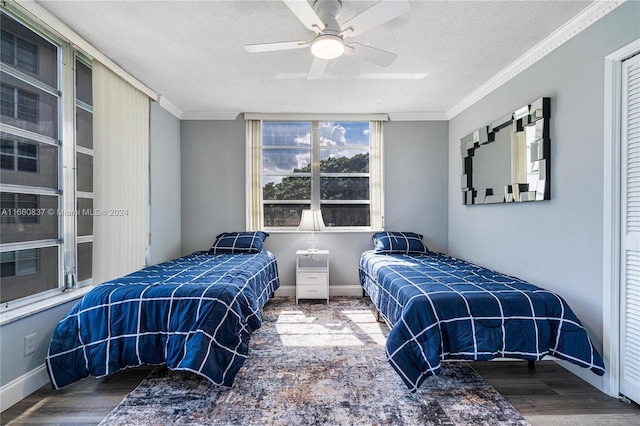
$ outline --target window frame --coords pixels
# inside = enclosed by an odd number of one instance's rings
[[[13,256],[12,259],[7,261],[5,260],[1,261],[2,264],[13,263],[13,275],[7,275],[1,277],[3,278],[7,278],[30,275],[39,273],[40,269],[40,255],[39,248],[32,249],[28,249],[18,250],[14,251],[2,252],[3,256],[10,252]],[[33,271],[21,269],[20,265],[27,262],[35,260],[36,262],[35,272]],[[18,253],[22,251],[34,251],[35,255],[30,257],[23,258],[19,258]]]
[[[37,194],[20,193],[2,192],[3,195],[12,195],[11,206],[0,206],[2,213],[0,216],[0,223],[15,224],[40,224],[39,217],[37,213],[39,209],[39,200]],[[35,197],[35,206],[31,205],[33,201],[24,199],[24,196],[31,197]],[[34,213],[32,214],[24,214],[27,213]]]
[[[57,187],[31,186],[27,184],[0,184],[1,192],[14,193],[15,204],[20,194],[52,196],[57,197],[57,209],[53,214],[58,215],[58,229],[57,238],[0,244],[1,253],[15,252],[16,260],[19,251],[36,249],[38,254],[36,259],[38,271],[42,272],[40,265],[40,249],[57,247],[57,273],[47,278],[56,287],[4,302],[0,306],[0,315],[4,321],[36,303],[46,305],[56,304],[65,292],[83,287],[82,294],[93,283],[91,278],[79,283],[76,278],[78,261],[77,244],[93,242],[93,235],[77,236],[75,208],[77,197],[93,198],[93,193],[81,193],[76,190],[76,153],[93,156],[93,149],[78,146],[76,139],[76,107],[93,113],[93,106],[77,100],[76,73],[76,61],[80,61],[91,70],[92,58],[69,42],[50,32],[16,9],[3,4],[0,8],[4,19],[11,19],[51,44],[55,49],[56,82],[54,87],[35,76],[29,75],[33,70],[20,67],[16,61],[17,49],[13,53],[13,65],[3,61],[0,67],[3,74],[18,80],[38,90],[57,98],[57,132],[52,137],[6,123],[0,124],[4,139],[13,140],[13,172],[32,172],[18,169],[19,158],[35,159],[38,173],[41,167],[40,144],[55,146],[58,152],[57,171]],[[29,92],[3,81],[3,86],[13,87],[13,118],[25,119],[19,113],[18,91]],[[36,158],[19,155],[18,143],[33,143],[36,147]],[[36,43],[36,75],[40,69],[39,47]],[[15,39],[22,37],[10,31],[6,31],[14,37],[14,46],[18,49]],[[20,270],[16,264],[16,277]],[[39,103],[37,111],[39,123]],[[66,293],[65,298],[72,295]],[[3,170],[11,172],[9,168]]]
[[[8,31],[3,29],[2,32],[4,36],[4,32],[12,37],[11,44],[12,47],[11,51],[12,63],[11,65],[15,67],[32,73],[37,74],[39,69],[37,60],[38,54],[38,45],[27,40],[19,36]],[[36,62],[34,70],[26,68],[20,65],[20,51],[25,51],[25,49],[20,47],[20,43],[30,45],[35,51],[35,56]]]
[[[22,276],[35,274],[39,273],[40,269],[40,248],[35,248],[31,249],[22,250],[19,252],[28,252],[33,251],[35,254],[28,257],[21,258],[16,251],[15,256],[16,268],[15,272],[16,276]],[[24,265],[24,264],[31,261],[36,261],[35,271],[28,270]]]
[[[298,205],[305,204],[314,209],[329,205],[369,205],[370,226],[328,226],[325,231],[334,232],[367,232],[383,230],[384,224],[384,213],[383,208],[384,190],[382,169],[383,165],[382,151],[383,145],[383,123],[387,118],[386,114],[363,115],[312,115],[301,117],[273,114],[244,114],[247,125],[247,168],[248,172],[247,187],[247,229],[274,232],[287,232],[298,231],[296,226],[264,226],[264,204]],[[294,147],[262,146],[262,127],[265,122],[309,122],[311,130],[310,143],[310,173],[291,173],[286,176],[311,176],[311,200],[263,200],[263,170],[262,159],[263,149],[297,149]],[[320,171],[320,150],[333,148],[321,146],[319,127],[321,122],[369,122],[369,173],[333,173]],[[365,200],[321,200],[321,177],[367,177],[369,181],[369,198]],[[335,149],[356,150],[362,151],[364,148],[352,147],[341,147]]]
[[[35,110],[35,116],[33,116],[27,112],[25,112],[25,108],[30,109],[31,107],[23,102],[21,104],[21,99],[24,101],[26,97],[32,96],[36,99],[27,100],[36,104],[39,104],[39,94],[30,92],[26,90],[4,83],[1,84],[3,90],[6,89],[11,90],[11,95],[12,111],[11,115],[3,114],[1,115],[15,119],[27,121],[31,123],[39,123],[39,112],[37,106]]]
[[[17,139],[2,138],[2,141],[11,142],[13,146],[12,147],[12,153],[0,152],[0,155],[6,157],[11,157],[12,163],[12,168],[2,168],[5,170],[9,170],[17,172],[32,173],[38,173],[39,167],[39,146],[37,143],[20,141],[16,140]],[[19,153],[19,144],[27,145],[31,145],[35,147],[35,156],[29,156]],[[24,159],[31,160],[35,161],[36,167],[36,171],[21,169],[20,166],[20,159]]]

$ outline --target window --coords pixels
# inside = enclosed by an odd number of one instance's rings
[[[2,51],[0,56],[2,63],[0,79],[2,126],[0,130],[0,209],[0,253],[2,257],[2,280],[0,284],[1,311],[48,297],[66,289],[66,283],[89,284],[91,280],[93,225],[91,216],[78,218],[77,205],[92,207],[93,193],[93,151],[92,132],[93,122],[91,61],[67,43],[45,32],[39,32],[35,23],[26,24],[4,2],[0,11]]]
[[[38,123],[38,95],[3,83],[1,86],[1,111],[2,115],[9,117],[28,121],[34,123]]]
[[[38,195],[26,194],[4,193],[4,192],[0,194],[1,199],[0,210],[0,223],[20,223],[27,224],[38,223],[39,213],[38,204]]]
[[[28,172],[33,173],[37,173],[38,169],[38,145],[33,143],[25,143],[14,140],[1,138],[0,143],[1,143],[0,158],[0,167],[7,170]]]
[[[37,56],[38,52],[37,45],[13,34],[8,31],[2,30],[1,35],[2,42],[1,47],[2,50],[1,55],[2,62],[8,64],[13,65],[18,68],[33,73],[38,73],[38,60]]]
[[[380,229],[382,223],[381,200],[381,157],[381,123],[365,121],[263,121],[250,124],[260,130],[249,132],[249,140],[257,141],[249,160],[252,164],[253,178],[252,186],[258,197],[251,197],[249,219],[251,228],[293,228],[298,227],[302,209],[321,209],[326,227],[337,229]]]
[[[90,213],[93,209],[93,122],[92,71],[90,65],[80,58],[76,58],[75,69],[75,91],[76,145],[75,149],[76,155],[76,191],[74,209],[78,213],[75,217],[76,221],[76,277],[79,282],[84,283],[90,282],[92,275],[93,241],[93,217]]]
[[[4,252],[1,255],[1,277],[6,278],[25,275],[36,274],[38,273],[39,249],[30,249],[28,250]]]

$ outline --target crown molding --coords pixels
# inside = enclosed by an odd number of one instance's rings
[[[321,113],[255,113],[247,112],[243,114],[245,120],[263,120],[280,121],[284,120],[289,121],[365,121],[388,121],[388,115],[384,113],[358,114]]]
[[[238,112],[183,112],[182,115],[181,120],[234,120],[241,114]]]
[[[391,121],[447,121],[448,119],[446,112],[415,112],[413,113],[388,113],[389,119]]]
[[[180,120],[183,118],[183,114],[182,110],[165,97],[164,95],[158,94],[158,105],[167,111]]]
[[[582,11],[532,48],[519,58],[459,102],[446,112],[447,119],[451,119],[465,110],[486,96],[565,43],[628,0],[596,0]]]

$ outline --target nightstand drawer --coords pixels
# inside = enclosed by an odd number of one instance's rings
[[[313,251],[307,250],[298,250],[296,253],[296,303],[298,303],[298,299],[324,299],[329,303],[329,250],[317,250]]]
[[[324,299],[328,298],[328,291],[327,286],[323,285],[321,286],[301,285],[297,287],[297,299]]]
[[[327,281],[327,273],[319,272],[315,272],[311,273],[307,272],[298,272],[296,279],[298,285],[325,285]]]

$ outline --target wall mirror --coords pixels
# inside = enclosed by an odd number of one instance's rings
[[[549,134],[550,98],[541,98],[486,126],[475,131],[461,139],[462,174],[461,179],[462,198],[465,205],[550,200],[550,145]]]

